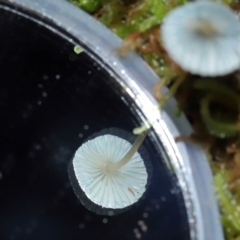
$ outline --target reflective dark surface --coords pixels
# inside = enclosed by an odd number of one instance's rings
[[[81,239],[86,240],[99,239],[104,240],[121,239],[128,240],[137,239],[156,240],[189,239],[189,231],[184,203],[174,175],[169,172],[148,138],[144,144],[151,158],[154,170],[150,185],[144,197],[128,211],[114,217],[106,217],[97,215],[89,211],[82,205],[74,194],[68,178],[67,169],[68,164],[76,150],[88,136],[105,128],[117,127],[131,132],[137,123],[136,119],[121,99],[113,90],[110,85],[110,78],[97,64],[92,62],[85,53],[78,55],[74,54],[72,45],[39,25],[0,9],[0,111],[1,115],[0,136],[0,240],[6,240],[22,239],[67,240]]]

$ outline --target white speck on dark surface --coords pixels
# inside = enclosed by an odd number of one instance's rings
[[[109,210],[111,211],[108,211],[108,215],[111,216],[113,216],[113,211]]]
[[[135,236],[137,239],[141,239],[141,234],[139,230],[137,229],[139,228],[135,228],[133,231],[135,235]]]
[[[58,81],[61,77],[60,75],[56,75],[55,77]]]
[[[46,80],[48,80],[49,79],[47,75],[43,75],[43,79]]]
[[[42,105],[42,101],[38,101],[37,103],[38,105]]]
[[[143,232],[147,232],[147,228],[148,229],[145,222],[143,220],[139,220],[137,224],[138,224]]]
[[[166,201],[166,197],[162,196],[161,199],[164,203]]]
[[[40,146],[42,145],[36,144],[35,143],[34,148],[37,150],[41,150],[42,147]]]
[[[195,219],[194,218],[190,218],[189,221],[190,223],[194,223],[195,221]]]
[[[43,92],[42,95],[43,97],[47,97],[48,93],[47,95],[47,92]]]
[[[144,223],[142,220],[140,220],[136,223],[140,226]]]
[[[146,212],[144,213],[143,214],[143,218],[147,218],[148,217],[148,213]]]
[[[89,126],[88,125],[84,125],[84,130],[88,130],[89,128]]]
[[[174,188],[170,190],[171,194],[175,194],[176,193]]]
[[[104,224],[108,223],[108,219],[107,218],[103,218],[103,220],[102,220]]]
[[[80,138],[84,137],[83,136],[82,132],[81,134],[80,132],[78,136],[80,137],[78,138]]]
[[[84,229],[85,228],[85,224],[84,223],[80,223],[79,225],[79,229]]]
[[[38,84],[38,88],[43,88],[43,85],[42,84]]]

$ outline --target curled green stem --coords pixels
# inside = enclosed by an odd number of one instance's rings
[[[206,126],[211,133],[212,134],[218,137],[230,137],[236,135],[239,131],[239,122],[238,115],[235,122],[227,122],[222,120],[214,119],[211,114],[210,105],[213,101],[214,102],[233,110],[239,114],[240,110],[240,96],[235,92],[231,89],[215,80],[211,79],[201,79],[193,82],[193,87],[198,90],[206,91],[211,92],[204,97],[201,101],[200,104],[202,118]],[[222,116],[224,116],[224,112],[222,112]]]
[[[240,102],[240,96],[231,89],[215,80],[211,79],[202,79],[195,81],[193,84],[194,88],[200,90],[210,91],[217,94],[222,95],[233,100],[235,102],[239,104]]]
[[[239,126],[238,121],[230,123],[228,122],[221,121],[212,117],[210,111],[210,103],[214,101],[215,102],[220,102],[222,103],[223,98],[220,97],[215,94],[209,93],[211,94],[208,94],[201,100],[200,105],[200,110],[202,117],[203,120],[210,133],[220,138],[229,137],[233,136],[237,134],[239,130]]]

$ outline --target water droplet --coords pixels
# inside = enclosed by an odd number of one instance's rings
[[[220,136],[221,138],[225,138],[226,137],[225,133],[221,133]]]
[[[190,220],[189,218],[189,223],[191,224],[195,223],[195,219],[191,218]]]

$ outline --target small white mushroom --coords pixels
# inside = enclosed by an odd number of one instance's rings
[[[144,149],[139,149],[148,132],[143,133],[136,138],[134,142],[132,140],[134,139],[133,135],[122,130],[113,128],[96,133],[77,150],[69,168],[69,176],[73,187],[76,194],[84,205],[90,210],[106,216],[109,210],[113,211],[115,215],[138,201],[145,192],[149,178],[149,174],[151,171],[151,164]]]
[[[196,2],[188,3],[171,11],[166,17],[161,27],[161,34],[164,46],[170,57],[183,69],[192,73],[204,76],[212,76],[210,77],[225,75],[234,71],[240,67],[240,22],[235,14],[226,6],[219,3],[207,1],[194,1]]]

